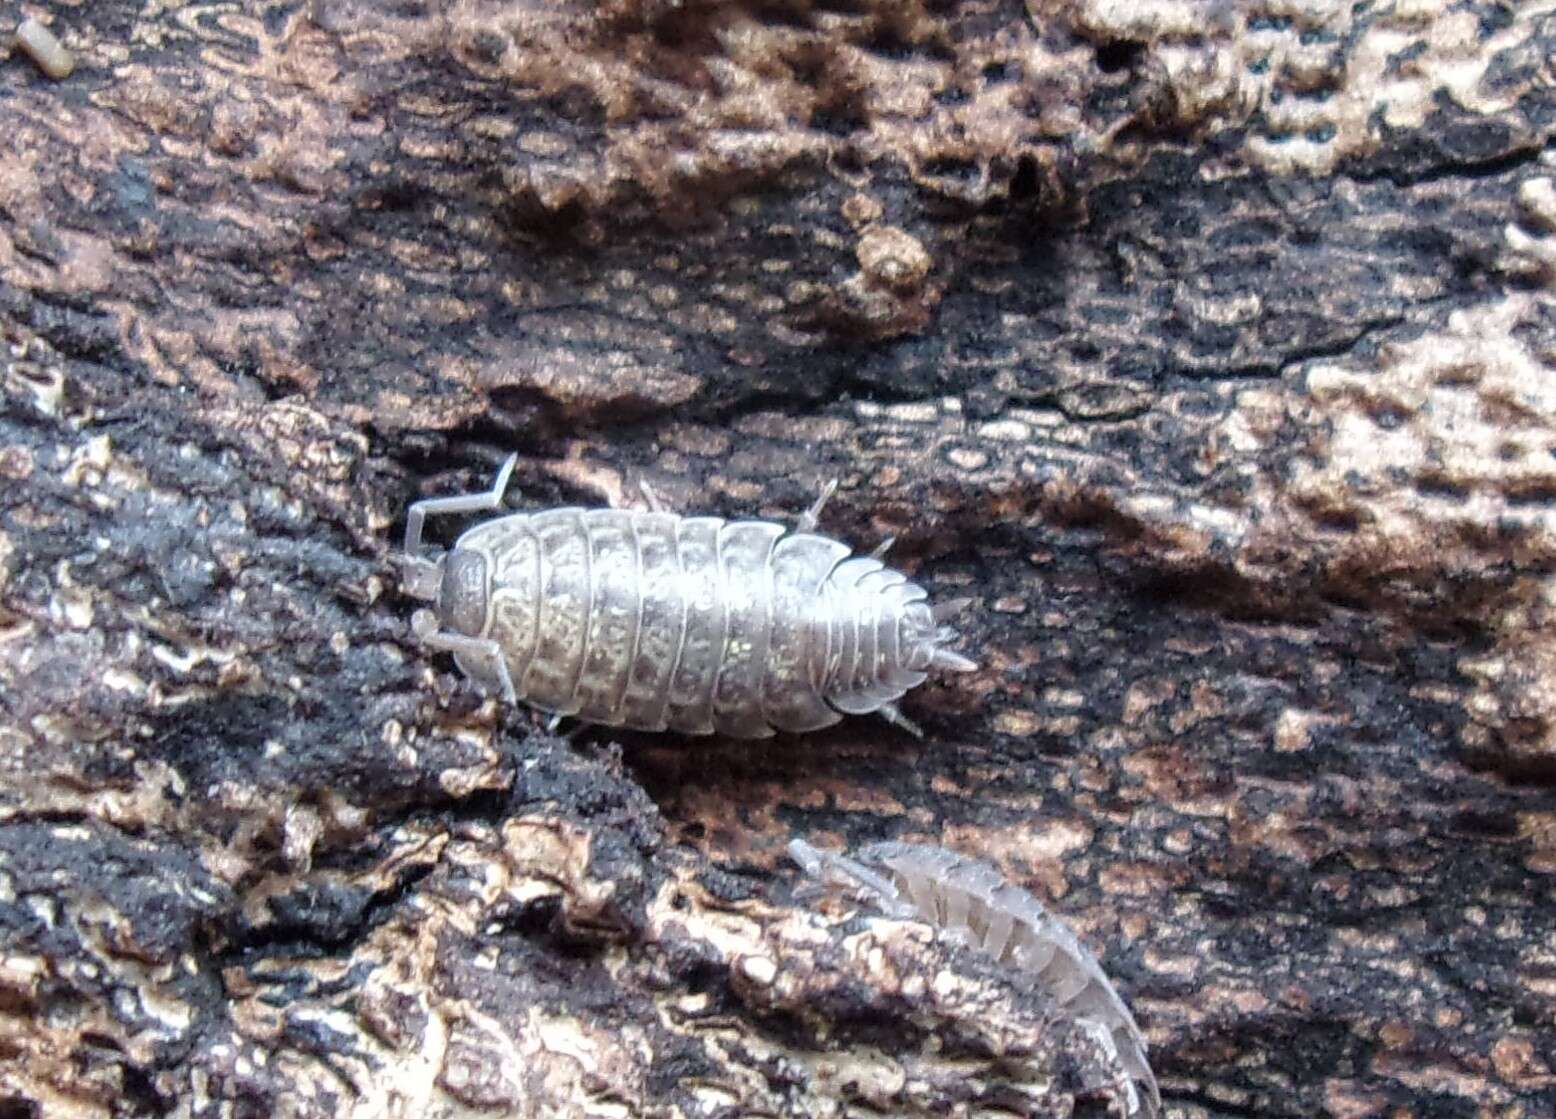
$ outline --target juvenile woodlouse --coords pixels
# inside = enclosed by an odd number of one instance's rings
[[[892,918],[925,921],[947,935],[1031,976],[1065,1016],[1089,1027],[1110,1053],[1115,1054],[1128,1077],[1128,1114],[1153,1119],[1162,1112],[1158,1083],[1148,1063],[1146,1042],[1130,1011],[1093,956],[1075,935],[1031,894],[1006,880],[992,866],[936,846],[884,842],[862,848],[852,858],[821,850],[797,838],[789,844],[790,856],[806,874],[819,881],[840,880]],[[1144,1087],[1145,1098],[1141,1100],[1134,1083]]]
[[[895,702],[933,668],[972,672],[974,663],[944,646],[956,633],[940,623],[963,602],[931,608],[923,589],[880,561],[890,541],[868,556],[854,556],[847,545],[813,531],[833,482],[790,532],[777,522],[680,516],[665,511],[645,486],[650,511],[568,508],[502,515],[471,528],[440,556],[423,556],[422,533],[427,515],[499,510],[517,456],[512,456],[489,492],[421,500],[410,505],[402,562],[406,594],[437,605],[412,616],[412,630],[428,647],[449,652],[466,675],[511,701],[592,723],[644,730],[754,738],[823,728],[850,714],[874,713],[917,734]]]
[[[68,77],[74,72],[74,58],[49,28],[34,18],[27,18],[22,21],[15,31],[15,45],[31,57],[40,70],[49,78],[60,80]]]

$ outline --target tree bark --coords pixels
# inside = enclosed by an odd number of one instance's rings
[[[167,7],[106,1],[52,12],[74,72],[51,81],[18,50],[0,65],[0,319],[5,341],[0,483],[0,1116],[1099,1115],[1097,1047],[1000,967],[838,899],[797,895],[784,844],[930,840],[993,862],[1074,923],[1142,1020],[1170,1112],[1182,1116],[1541,1116],[1556,1108],[1556,186],[1549,168],[1556,19],[1531,7],[1064,2],[331,2]],[[924,741],[872,720],[750,745],[590,730],[568,742],[477,692],[411,638],[393,561],[409,500],[484,487],[512,450],[521,506],[632,504],[643,479],[678,511],[790,519],[838,477],[822,528],[865,549],[895,534],[894,561],[943,597],[974,598],[961,624],[979,673],[929,682],[905,701]]]

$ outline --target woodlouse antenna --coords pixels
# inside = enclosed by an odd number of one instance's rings
[[[913,908],[902,900],[897,889],[888,879],[853,859],[833,852],[824,851],[799,838],[790,841],[788,852],[791,858],[808,877],[819,882],[833,882],[852,887],[868,895],[870,901],[892,916],[910,916]]]
[[[486,492],[425,499],[413,503],[408,509],[404,550],[408,555],[415,555],[421,547],[425,520],[428,515],[445,515],[501,509],[506,489],[518,457],[516,453],[509,456],[501,466],[491,489]]]

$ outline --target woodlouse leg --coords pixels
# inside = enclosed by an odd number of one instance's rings
[[[508,703],[517,703],[517,695],[501,648],[497,642],[438,630],[435,614],[428,610],[419,610],[411,618],[412,633],[424,644],[433,649],[476,658],[484,658],[490,663],[499,682],[503,697]]]
[[[501,509],[505,492],[518,456],[513,453],[500,467],[492,489],[483,493],[458,495],[420,500],[409,506],[404,549],[406,553],[414,555],[421,546],[424,523],[427,516]]]
[[[883,560],[890,549],[895,543],[895,536],[888,536],[878,544],[876,548],[869,553],[869,558],[879,560]]]
[[[572,715],[541,709],[533,709],[540,726],[548,733],[556,734],[565,741],[576,742],[586,732],[597,725]],[[559,729],[564,721],[573,719],[575,724],[564,732]]]
[[[1120,1090],[1120,1102],[1124,1115],[1130,1118],[1153,1115],[1155,1111],[1144,1107],[1135,1086],[1133,1078],[1125,1070],[1121,1056],[1106,1024],[1086,1017],[1076,1019],[1076,1026],[1091,1036],[1106,1056],[1108,1064],[1124,1072],[1113,1086]]]
[[[643,498],[651,511],[655,513],[665,513],[669,511],[662,500],[650,486],[646,479],[640,479],[638,485]]]
[[[802,533],[809,533],[815,530],[819,522],[819,517],[826,504],[836,491],[838,487],[837,479],[831,479],[823,487],[821,493],[809,509],[801,515],[797,522],[796,531]]]
[[[876,714],[892,725],[897,726],[907,731],[915,737],[921,739],[925,736],[922,729],[899,710],[895,703],[886,703],[876,709]]]

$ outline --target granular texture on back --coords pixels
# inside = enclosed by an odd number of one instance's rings
[[[437,604],[413,619],[418,635],[431,646],[449,650],[465,674],[496,691],[546,711],[608,726],[749,738],[820,729],[851,713],[878,713],[905,724],[894,703],[935,665],[966,672],[973,664],[941,646],[955,634],[938,623],[924,589],[874,557],[854,556],[844,543],[811,531],[791,531],[776,522],[681,516],[664,511],[567,508],[504,515],[471,528],[436,561],[419,557],[420,516],[407,526],[407,592]],[[487,496],[418,502],[426,511],[466,510]]]

